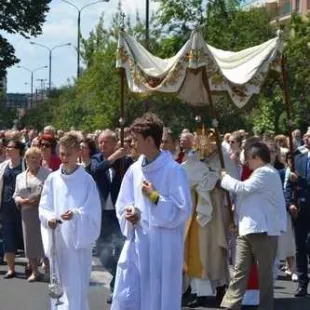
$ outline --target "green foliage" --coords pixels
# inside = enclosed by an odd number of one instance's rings
[[[0,92],[0,129],[5,128],[11,128],[13,123],[13,120],[17,118],[17,110],[14,108],[7,108],[5,105],[5,99],[4,94]]]
[[[46,14],[49,9],[48,5],[52,0],[32,0],[28,1],[22,0],[1,0],[0,17],[0,30],[13,34],[19,34],[27,38],[30,36],[35,36],[40,34],[42,30],[42,26],[45,20]],[[19,61],[14,54],[15,51],[12,45],[0,34],[0,78],[4,75],[5,69],[13,65]]]
[[[74,85],[63,89],[46,103],[26,116],[25,120],[27,124],[37,124],[41,126],[50,123],[66,130],[72,127],[89,131],[101,128],[113,128],[119,126],[120,84],[120,74],[115,68],[115,55],[117,43],[117,17],[115,14],[111,27],[106,27],[103,16],[88,38],[82,40],[82,56],[87,68]],[[263,8],[255,8],[248,10],[241,10],[241,0],[216,0],[207,2],[202,0],[157,0],[160,9],[151,19],[149,50],[160,57],[170,57],[176,53],[188,38],[191,30],[200,25],[208,43],[218,48],[236,51],[262,43],[275,36],[277,30],[270,25],[270,13]],[[239,110],[228,100],[223,100],[217,104],[217,112],[220,117],[221,131],[231,131],[241,128],[257,133],[269,132],[274,133],[287,131],[286,117],[281,86],[281,76],[276,79],[272,78],[267,80],[261,94],[253,98],[251,106],[246,109]],[[310,82],[310,22],[294,15],[287,32],[285,53],[288,59],[289,89],[293,104],[295,125],[302,128],[306,127],[310,122],[309,108],[310,104],[309,86]],[[148,98],[126,92],[125,109],[126,125],[146,110],[155,111],[164,121],[165,125],[178,132],[185,127],[191,129],[196,129],[195,117],[198,113],[209,126],[210,124],[210,114],[208,110],[190,107],[173,96],[165,94],[154,94]],[[145,39],[145,29],[138,12],[134,23],[128,18],[126,22],[127,31],[143,43]]]

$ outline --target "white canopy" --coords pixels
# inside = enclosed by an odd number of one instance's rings
[[[228,93],[235,105],[240,108],[246,105],[254,94],[258,94],[270,70],[280,71],[281,57],[283,45],[280,35],[260,45],[237,52],[224,51],[208,45],[204,40],[200,31],[194,31],[190,38],[176,55],[167,59],[162,59],[153,55],[132,37],[121,31],[118,44],[117,67],[125,69],[129,88],[132,92],[144,94],[154,92],[176,93],[179,98],[193,105],[208,105],[207,83],[208,80],[212,97],[223,92]]]

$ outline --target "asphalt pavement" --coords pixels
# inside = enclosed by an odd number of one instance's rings
[[[0,310],[49,310],[49,298],[47,293],[48,283],[44,282],[27,283],[24,273],[25,259],[17,258],[17,270],[18,277],[13,279],[6,280],[2,278],[6,271],[6,266],[0,266]],[[108,286],[110,276],[100,265],[98,259],[94,258],[93,263],[93,268],[89,290],[89,300],[90,310],[110,310],[106,302],[109,293]],[[306,298],[294,298],[294,293],[298,285],[292,282],[282,274],[281,275],[275,285],[275,310],[310,310],[310,296]],[[213,310],[217,310],[214,305],[214,300],[210,299],[210,307],[197,309],[201,310],[204,309]],[[255,310],[256,307],[243,308],[248,309]],[[182,309],[187,310],[187,308]]]

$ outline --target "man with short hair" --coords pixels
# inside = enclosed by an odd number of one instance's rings
[[[291,180],[288,181],[285,193],[287,207],[294,221],[294,227],[296,247],[296,263],[298,279],[298,288],[295,295],[297,297],[305,297],[307,294],[309,280],[308,273],[308,266],[310,259],[310,202],[310,130],[308,130],[304,136],[305,148],[305,152],[302,153],[295,156],[295,167],[298,177],[296,187]]]
[[[301,130],[299,129],[295,129],[292,133],[293,139],[293,143],[295,148],[297,148],[303,145],[304,143],[302,139],[302,137]]]
[[[259,308],[266,310],[273,310],[273,272],[274,260],[276,255],[278,238],[286,229],[286,213],[285,202],[280,177],[278,173],[270,164],[270,152],[267,145],[260,141],[255,141],[246,146],[245,151],[245,158],[249,167],[253,172],[247,181],[239,181],[231,177],[224,171],[222,171],[222,177],[221,186],[225,189],[236,194],[237,198],[236,206],[237,210],[239,234],[236,241],[236,260],[234,274],[222,303],[222,307],[229,309],[238,310],[241,306],[242,299],[247,287],[247,281],[253,257],[258,263],[260,294],[260,301]]]
[[[46,126],[45,126],[43,130],[43,134],[46,135],[50,135],[54,138],[56,134],[56,130],[55,127],[54,127],[50,125]]]
[[[182,269],[184,253],[184,234],[185,224],[190,214],[191,206],[189,187],[186,175],[182,167],[176,163],[168,153],[160,150],[163,131],[163,124],[157,116],[151,113],[147,113],[134,121],[131,127],[131,131],[137,152],[142,155],[128,170],[124,177],[118,199],[116,204],[117,214],[123,234],[127,239],[120,259],[111,310],[135,309],[140,310],[181,310],[182,285]],[[135,268],[136,274],[131,273],[131,277],[125,285],[122,275],[126,276],[128,272],[123,273],[124,260],[128,264],[134,264],[130,269]],[[133,246],[134,252],[127,253],[129,245]],[[137,259],[131,260],[130,254],[136,255]],[[134,298],[136,307],[131,306]],[[137,292],[133,297],[131,292]]]
[[[100,195],[102,211],[102,224],[100,236],[96,243],[97,247],[97,253],[102,264],[113,276],[110,286],[111,292],[113,292],[117,262],[123,245],[124,239],[121,233],[115,210],[115,205],[120,188],[123,175],[131,164],[132,163],[132,159],[126,156],[127,150],[123,148],[117,149],[117,139],[116,134],[112,131],[108,129],[102,131],[98,138],[98,142],[100,153],[92,156],[91,163],[91,173],[96,183]],[[107,300],[110,303],[112,299],[111,297]]]

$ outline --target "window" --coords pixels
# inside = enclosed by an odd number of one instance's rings
[[[295,10],[296,12],[300,12],[300,0],[295,0]]]

